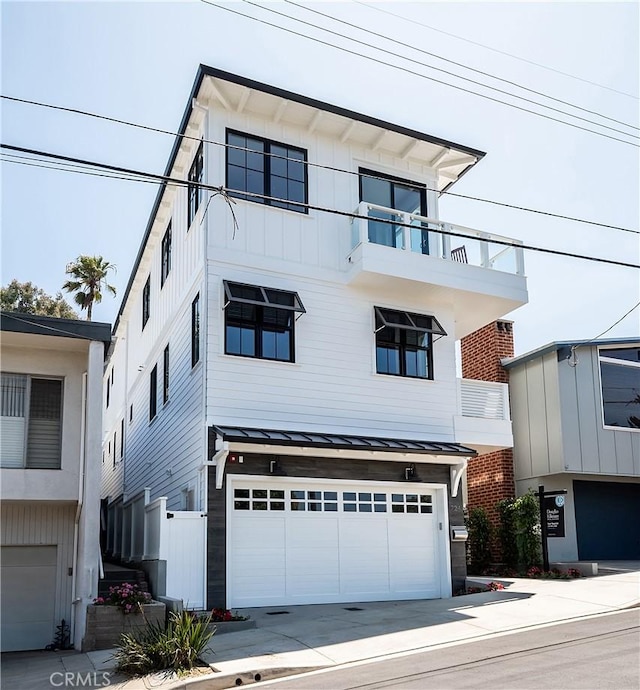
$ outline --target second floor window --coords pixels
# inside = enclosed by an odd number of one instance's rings
[[[156,416],[157,412],[157,363],[152,370],[150,374],[149,402],[149,421],[153,420]]]
[[[433,335],[444,336],[446,333],[435,317],[375,307],[376,361],[376,373],[417,378],[433,379],[433,355],[432,351]]]
[[[188,175],[188,217],[187,230],[190,227],[198,211],[203,195],[201,185],[204,179],[203,143],[200,143]]]
[[[308,199],[307,166],[307,154],[306,150],[293,147],[237,132],[227,131],[227,170],[226,179],[228,189],[237,191],[231,193],[234,197],[303,213],[307,213],[307,209],[304,205]],[[249,192],[259,196],[243,195],[242,191]]]
[[[600,373],[602,393],[604,425],[619,428],[640,429],[640,348],[635,347],[627,348],[600,349],[599,353]]]
[[[161,287],[163,286],[170,271],[171,267],[171,223],[169,223],[161,244]]]
[[[427,216],[426,193],[426,186],[385,175],[370,170],[360,169],[360,200],[386,208],[423,216]],[[393,247],[410,249],[403,246],[404,227],[390,222],[375,221],[376,217],[384,221],[402,220],[401,216],[380,209],[371,209],[368,215],[371,219],[368,226],[369,242]],[[428,230],[419,226],[410,230],[411,250],[422,254],[429,254]]]
[[[150,300],[151,294],[150,275],[147,280],[143,289],[142,298],[142,328],[144,328],[150,316]]]
[[[292,362],[294,361],[294,327],[296,313],[303,313],[305,310],[297,293],[232,282],[224,281],[225,297],[225,354]]]
[[[61,469],[61,456],[63,381],[59,379],[38,378],[23,374],[14,374],[2,373],[0,378],[1,384],[0,409],[0,433],[2,440],[0,455],[0,467],[7,468],[46,469]]]
[[[192,303],[191,316],[191,359],[192,367],[199,362],[200,358],[200,298],[198,294]]]

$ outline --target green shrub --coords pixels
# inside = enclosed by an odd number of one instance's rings
[[[123,634],[114,657],[117,663],[116,670],[131,675],[142,675],[157,671],[169,669],[181,672],[193,668],[201,654],[206,648],[216,629],[209,629],[211,615],[200,618],[187,611],[171,612],[166,628],[159,623],[149,623],[138,632]]]
[[[517,569],[519,557],[516,536],[516,512],[513,498],[507,498],[498,502],[496,507],[499,515],[500,523],[498,534],[502,555],[502,559],[505,565],[509,568]]]
[[[538,500],[531,489],[525,494],[516,499],[505,499],[497,503],[497,507],[500,517],[499,537],[504,561],[507,567],[516,567],[523,572],[541,564],[541,537],[539,519],[539,507]]]
[[[493,530],[489,517],[485,509],[480,506],[471,510],[467,519],[467,525],[469,536],[467,543],[469,568],[473,573],[480,574],[488,567],[491,561],[491,541]]]

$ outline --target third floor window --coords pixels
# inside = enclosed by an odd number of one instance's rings
[[[161,287],[163,286],[171,268],[171,240],[172,236],[171,229],[171,222],[170,222],[165,233],[162,241],[161,250]]]
[[[198,211],[203,195],[201,185],[204,179],[203,143],[201,143],[197,151],[188,175],[188,217],[187,230],[190,227]]]
[[[142,328],[144,328],[150,316],[150,292],[151,288],[150,283],[150,275],[147,280],[143,289],[142,298]]]
[[[228,189],[233,190],[232,196],[243,199],[307,214],[306,206],[300,205],[308,201],[307,158],[306,150],[237,132],[227,131],[226,139],[227,149],[226,184]],[[259,196],[239,193],[248,192]]]

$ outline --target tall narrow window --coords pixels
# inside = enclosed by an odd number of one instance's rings
[[[124,449],[124,431],[125,427],[124,416],[121,421],[120,430],[120,440],[119,455],[121,461],[123,459]]]
[[[162,288],[171,269],[171,240],[172,236],[171,227],[171,222],[170,222],[164,235],[161,247],[161,286]]]
[[[166,404],[169,399],[169,346],[168,343],[164,350],[163,361],[163,403]]]
[[[117,460],[117,431],[114,431],[113,442],[113,453],[112,464],[113,468],[115,468]]]
[[[376,373],[408,377],[433,379],[432,335],[444,336],[446,333],[435,317],[375,307],[376,325],[375,329],[376,339]]]
[[[105,407],[108,408],[110,404],[110,399],[111,381],[111,377],[109,376],[107,377],[106,386],[106,403]]]
[[[197,151],[188,175],[188,218],[187,229],[190,227],[196,215],[202,199],[202,190],[201,185],[203,181],[203,144],[201,143]]]
[[[142,300],[142,328],[144,328],[149,318],[150,314],[150,299],[151,295],[150,276],[147,279],[147,280],[143,289]]]
[[[61,464],[62,401],[63,387],[63,380],[37,378],[21,374],[10,374],[2,373],[1,380],[0,434],[2,439],[0,466],[8,468],[49,469],[59,469]]]
[[[238,198],[265,204],[303,213],[307,213],[306,203],[308,199],[307,164],[307,150],[297,148],[237,132],[227,131],[227,187],[232,190],[236,190],[232,195]],[[251,194],[243,194],[238,192],[247,192]]]
[[[153,420],[156,416],[157,412],[157,363],[152,370],[150,374],[149,401],[149,421]]]
[[[200,306],[199,302],[200,298],[199,293],[192,302],[191,319],[191,358],[192,368],[200,359]]]
[[[369,210],[368,239],[373,243],[399,248],[403,248],[404,228],[402,225],[393,225],[395,221],[402,220],[400,215],[383,209],[391,209],[411,214],[426,216],[427,212],[426,197],[426,187],[412,182],[383,175],[374,171],[360,169],[360,200],[383,208],[373,208]],[[410,229],[411,247],[404,247],[418,253],[429,254],[428,229],[419,223]]]

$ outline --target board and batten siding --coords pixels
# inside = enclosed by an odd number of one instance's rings
[[[519,480],[566,472],[615,476],[640,476],[640,432],[626,429],[615,430],[604,427],[602,409],[598,353],[596,347],[578,349],[578,364],[572,367],[565,358],[558,359],[558,353],[554,351],[509,369],[514,443],[515,478]]]
[[[454,441],[453,419],[457,406],[454,341],[450,336],[439,339],[434,345],[434,381],[375,374],[374,304],[435,314],[446,330],[451,333],[453,316],[443,305],[430,310],[409,295],[401,302],[391,302],[381,294],[358,291],[338,283],[321,282],[298,276],[254,273],[246,269],[209,263],[207,424],[236,425],[358,434],[409,436],[441,441]],[[223,279],[297,291],[307,311],[295,323],[295,363],[279,362],[224,354]]]
[[[24,502],[4,501],[0,509],[1,520],[0,529],[0,546],[57,546],[56,580],[55,591],[50,594],[54,599],[54,619],[56,626],[64,618],[67,624],[71,623],[72,613],[71,598],[73,577],[69,574],[73,564],[74,519],[76,507],[72,504],[58,504],[34,501]],[[55,632],[55,625],[52,625],[51,636],[52,643]]]

